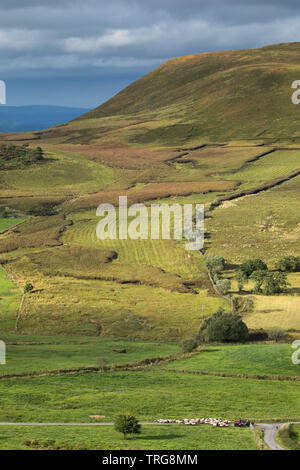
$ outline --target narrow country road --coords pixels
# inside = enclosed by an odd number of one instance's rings
[[[263,430],[264,432],[264,440],[268,447],[273,450],[286,450],[283,448],[277,443],[276,438],[278,431],[283,424],[284,423],[277,423],[273,424],[269,423],[263,423],[255,425]]]
[[[273,450],[286,450],[279,445],[276,440],[276,436],[279,430],[284,424],[289,424],[287,423],[259,423],[255,425],[264,430],[264,440],[268,447]],[[289,423],[299,425],[300,423],[300,422],[291,422]]]

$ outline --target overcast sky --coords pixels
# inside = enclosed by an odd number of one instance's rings
[[[5,80],[7,85],[7,105],[42,104],[58,104],[72,106],[94,107],[107,99],[128,84],[168,59],[182,55],[209,51],[257,47],[279,42],[300,41],[300,0],[207,0],[6,0],[0,0],[0,79]]]

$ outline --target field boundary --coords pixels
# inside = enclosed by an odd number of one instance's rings
[[[255,374],[240,374],[234,373],[218,372],[199,370],[174,369],[169,369],[162,368],[155,370],[157,371],[179,373],[195,375],[201,375],[221,377],[229,378],[252,379],[259,380],[282,381],[289,381],[296,382],[300,381],[300,376],[287,376],[277,375],[271,376],[273,375]]]
[[[48,376],[53,376],[69,374],[84,373],[97,373],[121,371],[140,370],[146,370],[154,365],[158,365],[168,363],[180,359],[187,359],[204,351],[193,351],[189,353],[181,353],[158,357],[146,358],[136,362],[121,364],[114,364],[106,366],[86,366],[69,368],[38,371],[10,374],[0,375],[0,380],[11,379],[24,378]]]
[[[256,187],[239,191],[239,192],[228,195],[225,195],[219,198],[220,202],[222,203],[228,201],[234,200],[248,195],[254,195],[260,193],[260,192],[268,190],[280,185],[300,175],[300,169],[297,169],[288,175],[284,177],[276,179],[272,181]],[[211,213],[213,209],[210,209]]]

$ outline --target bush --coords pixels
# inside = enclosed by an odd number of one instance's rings
[[[38,216],[51,216],[56,215],[57,212],[54,210],[52,202],[48,204],[45,204],[31,207],[28,212],[29,215]]]
[[[262,285],[265,279],[267,272],[263,270],[256,270],[258,271],[254,271],[251,275],[250,278],[254,280],[256,284],[253,290],[254,293],[261,293],[262,291]]]
[[[249,332],[246,325],[238,315],[230,313],[226,313],[221,307],[215,314],[205,320],[199,331],[197,336],[198,342],[243,342],[248,340],[249,336]]]
[[[44,160],[43,154],[43,150],[39,147],[35,148],[29,148],[25,145],[21,146],[11,145],[0,145],[0,170],[7,170],[21,168]]]
[[[247,279],[248,279],[246,274],[243,270],[239,269],[237,269],[235,275],[235,280],[236,280],[238,284],[238,289],[240,293],[243,289],[245,283],[247,283]]]
[[[190,338],[183,340],[181,344],[182,350],[185,353],[191,352],[197,348],[198,344],[197,339],[192,337]]]
[[[289,284],[287,281],[287,277],[286,273],[282,272],[275,272],[273,273],[269,273],[265,276],[262,287],[262,293],[265,295],[275,295],[284,292]]]
[[[10,212],[8,208],[6,207],[0,206],[0,218],[8,218],[10,216]]]
[[[116,418],[114,423],[114,427],[116,431],[121,432],[123,435],[124,439],[126,439],[127,434],[139,434],[141,431],[141,425],[139,424],[137,419],[132,415],[128,413],[124,413],[126,414],[119,414]]]
[[[24,289],[24,293],[28,293],[32,291],[34,287],[33,286],[30,282],[26,282]]]
[[[226,279],[220,279],[216,281],[216,284],[215,284],[218,291],[221,295],[223,295],[229,292],[230,288],[231,288],[231,284],[230,280],[225,278]]]
[[[290,256],[286,256],[276,262],[275,267],[278,270],[284,272],[296,272],[300,271],[300,257]]]
[[[268,338],[273,341],[278,342],[286,339],[287,335],[285,331],[280,328],[276,327],[275,327],[268,330]]]
[[[221,256],[214,254],[206,254],[204,257],[205,262],[209,270],[213,275],[219,273],[224,270],[225,264],[225,259]]]
[[[249,331],[249,341],[265,341],[269,338],[268,333],[268,332],[263,329],[255,329]]]
[[[254,303],[252,299],[247,297],[235,297],[231,300],[233,300],[233,304],[234,312],[239,313],[246,313],[253,312],[254,308]]]
[[[218,199],[214,199],[216,200],[212,201],[209,207],[209,210],[213,210],[214,208],[219,206],[221,205],[221,201]]]
[[[249,278],[254,271],[267,271],[267,265],[260,259],[250,259],[240,265],[240,270]]]

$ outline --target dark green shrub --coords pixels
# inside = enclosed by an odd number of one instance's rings
[[[238,315],[230,313],[226,313],[221,307],[217,313],[206,319],[204,321],[197,335],[198,342],[244,342],[248,340],[249,336],[249,332],[246,325]]]
[[[236,280],[238,284],[238,289],[240,293],[243,289],[245,283],[247,283],[248,278],[245,272],[241,269],[237,269],[235,275],[235,280]]]
[[[198,344],[196,338],[192,337],[190,338],[188,338],[182,341],[181,345],[182,349],[183,352],[186,353],[191,352],[197,348]]]
[[[215,284],[218,291],[221,295],[224,295],[229,292],[229,291],[231,287],[231,283],[229,279],[223,278],[225,279],[218,279]]]
[[[286,256],[276,262],[275,267],[277,270],[285,272],[296,272],[300,271],[300,257],[292,256]]]
[[[207,266],[209,270],[213,275],[219,273],[224,270],[225,264],[225,260],[222,256],[214,254],[209,254],[204,255],[204,259]]]
[[[250,259],[240,265],[240,270],[249,278],[254,271],[267,271],[267,265],[260,259]]]
[[[130,434],[139,434],[141,431],[141,426],[138,422],[138,421],[134,416],[129,413],[124,413],[126,414],[119,414],[116,418],[114,424],[114,426],[115,430],[123,434],[124,439],[126,439],[127,435]]]
[[[253,311],[254,307],[254,303],[252,299],[248,297],[234,297],[233,300],[233,304],[234,312],[237,313],[248,313]]]
[[[249,330],[249,341],[265,341],[269,338],[268,333],[268,332],[263,329],[256,329],[252,330]]]
[[[276,272],[272,273],[268,273],[265,277],[263,283],[262,289],[262,293],[265,295],[275,295],[284,292],[289,284],[287,281],[287,277],[286,273],[282,272]]]
[[[26,282],[24,289],[24,293],[28,293],[32,291],[34,287],[33,286],[30,282]]]

